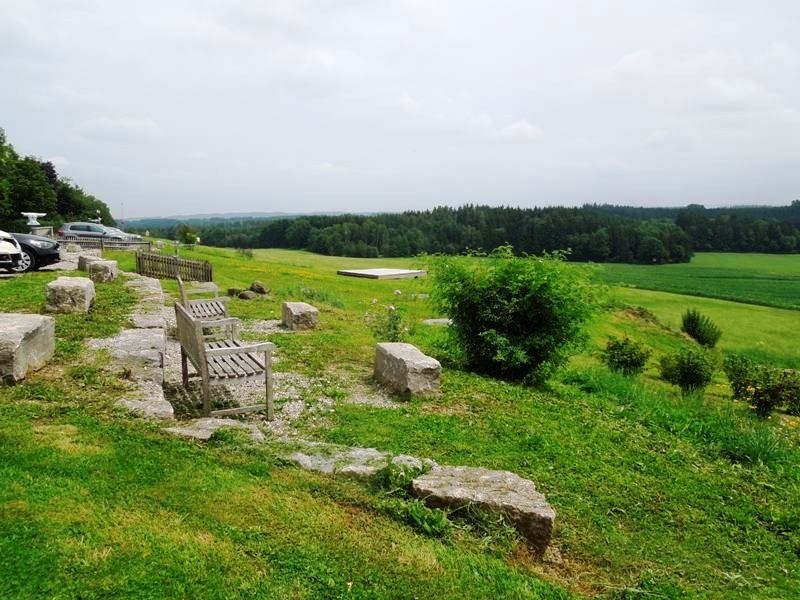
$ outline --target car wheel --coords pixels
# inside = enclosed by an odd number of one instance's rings
[[[22,247],[21,252],[21,260],[18,266],[11,269],[15,272],[22,273],[31,271],[36,269],[36,261],[35,256],[26,249]]]

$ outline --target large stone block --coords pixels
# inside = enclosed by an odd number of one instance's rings
[[[94,262],[102,260],[103,259],[99,256],[91,254],[81,254],[78,258],[78,270],[89,272],[89,265]]]
[[[502,514],[518,529],[529,545],[540,553],[544,552],[550,542],[556,513],[541,493],[536,490],[534,483],[508,471],[494,471],[481,468],[457,466],[453,467],[435,467],[430,472],[415,479],[412,483],[413,493],[432,508],[454,508],[472,504]]]
[[[303,330],[312,329],[317,326],[319,318],[319,313],[318,309],[309,304],[302,302],[284,302],[282,306],[282,319],[284,326],[291,330]]]
[[[60,277],[47,284],[46,310],[50,312],[63,313],[87,313],[95,298],[95,291],[94,284],[89,278],[81,277]]]
[[[29,370],[35,370],[42,367],[52,358],[55,347],[55,321],[53,317],[30,314],[7,313],[0,315],[0,379],[6,382],[15,382],[24,378]]]
[[[88,263],[88,269],[89,275],[92,281],[96,283],[106,283],[115,280],[119,274],[119,270],[117,261],[109,260],[99,260]]]
[[[376,350],[374,373],[376,378],[393,389],[404,394],[425,395],[436,393],[439,389],[441,377],[441,365],[437,360],[424,354],[412,344],[394,342],[396,343],[377,343]]]

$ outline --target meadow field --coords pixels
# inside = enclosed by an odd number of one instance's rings
[[[503,521],[487,517],[476,522],[449,515],[450,526],[433,532],[407,499],[379,487],[306,472],[277,459],[275,438],[256,446],[232,432],[221,431],[205,445],[172,438],[157,425],[112,408],[128,387],[125,379],[107,369],[104,358],[82,350],[83,338],[109,335],[122,325],[133,300],[118,281],[98,288],[97,307],[87,316],[57,315],[57,361],[18,384],[0,389],[0,598],[198,597],[211,598],[774,598],[800,598],[800,428],[797,418],[780,412],[767,420],[757,418],[747,405],[732,401],[725,377],[719,372],[704,397],[685,397],[658,378],[658,358],[692,342],[679,332],[680,316],[690,306],[710,315],[724,330],[717,353],[741,352],[784,367],[800,367],[800,353],[790,338],[800,325],[797,303],[800,281],[798,257],[703,255],[671,272],[663,267],[595,266],[595,280],[608,285],[603,308],[588,326],[588,346],[540,390],[499,381],[444,366],[442,390],[436,398],[405,400],[399,409],[386,409],[350,402],[356,390],[377,389],[371,375],[375,340],[364,319],[367,313],[395,305],[411,328],[411,342],[435,357],[443,330],[421,322],[438,316],[428,301],[427,279],[379,281],[336,276],[337,268],[423,267],[417,259],[346,259],[294,251],[254,250],[252,255],[198,246],[184,256],[212,261],[215,281],[223,288],[244,288],[261,279],[272,292],[251,301],[232,299],[230,313],[245,320],[278,319],[283,300],[304,300],[321,309],[318,330],[270,337],[278,347],[277,372],[300,374],[313,383],[305,393],[307,415],[296,423],[300,435],[313,439],[431,458],[438,462],[509,470],[534,481],[558,513],[551,552],[535,557]],[[609,335],[625,334],[642,341],[654,351],[643,374],[632,380],[609,372],[597,358]],[[57,274],[42,272],[0,282],[0,311],[39,312],[44,304],[44,285]],[[335,411],[314,412],[321,398],[336,399]],[[131,254],[113,253],[126,271],[135,268]],[[176,292],[175,282],[164,281],[165,291]],[[762,287],[768,275],[781,285]]]
[[[596,281],[612,285],[721,299],[750,304],[793,309],[800,309],[800,255],[792,254],[783,255],[720,253],[697,253],[690,263],[648,266],[606,263],[598,266],[595,276]]]

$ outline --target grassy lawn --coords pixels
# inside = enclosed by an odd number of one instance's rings
[[[204,445],[173,439],[157,426],[110,408],[126,385],[104,371],[102,359],[79,353],[81,336],[109,335],[131,302],[124,290],[115,284],[98,288],[103,314],[77,320],[57,316],[60,359],[19,385],[0,389],[0,597],[64,597],[443,598],[461,597],[564,598],[568,597],[643,598],[791,598],[800,590],[800,424],[783,413],[768,421],[757,420],[746,406],[733,402],[722,375],[703,398],[684,398],[656,378],[658,356],[689,342],[678,333],[680,314],[691,306],[711,316],[723,329],[720,352],[748,352],[796,368],[800,355],[786,333],[797,330],[799,312],[667,293],[612,287],[609,308],[591,323],[589,346],[540,391],[445,368],[442,393],[434,399],[413,399],[394,411],[344,403],[323,419],[309,419],[301,425],[305,435],[319,439],[432,458],[440,462],[510,470],[535,481],[558,513],[552,555],[542,562],[499,526],[476,528],[459,521],[444,538],[429,537],[400,519],[383,493],[368,486],[305,472],[277,461],[270,443],[254,447],[236,435],[221,433]],[[420,322],[435,315],[426,300],[426,279],[377,281],[336,276],[336,269],[387,266],[418,268],[414,259],[371,260],[324,257],[301,252],[256,250],[251,260],[228,250],[199,248],[183,255],[211,260],[218,285],[245,288],[256,278],[271,288],[271,295],[250,301],[232,299],[231,314],[248,319],[278,319],[282,300],[305,300],[321,309],[321,327],[314,331],[273,337],[280,359],[275,369],[313,377],[328,396],[347,397],[354,385],[370,385],[374,340],[364,322],[364,313],[396,305],[412,325],[412,343],[435,355],[440,329]],[[626,333],[644,341],[655,351],[645,374],[630,382],[601,368],[596,356],[607,335]],[[0,283],[0,310],[39,312],[49,274],[33,274]],[[738,292],[743,298],[757,286],[758,259],[743,258]],[[133,270],[133,257],[118,253],[122,268]],[[791,280],[788,263],[775,276]],[[736,271],[733,262],[706,267]]]

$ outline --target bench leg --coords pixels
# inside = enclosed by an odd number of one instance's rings
[[[264,372],[266,392],[267,421],[271,421],[274,420],[274,412],[273,397],[274,393],[273,388],[272,365],[271,358],[271,351],[265,351],[264,362],[264,366],[265,372]]]
[[[201,383],[202,394],[203,412],[203,416],[210,416],[211,412],[210,407],[210,388],[208,379],[204,377]]]
[[[182,378],[182,382],[185,389],[188,389],[188,365],[187,356],[182,346],[181,349],[181,358]]]

